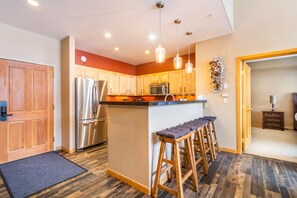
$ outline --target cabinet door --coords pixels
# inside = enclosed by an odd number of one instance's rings
[[[136,79],[136,94],[139,95],[143,95],[144,90],[143,89],[143,76],[137,76]]]
[[[151,76],[149,75],[144,75],[143,78],[143,94],[146,95],[150,93],[149,88],[150,90],[149,86],[151,83],[150,78],[151,80]]]
[[[182,82],[183,74],[183,70],[176,70],[178,71],[173,71],[169,72],[169,89],[170,93],[175,94],[181,94],[183,91],[183,86]]]
[[[183,72],[183,93],[186,94],[195,94],[196,92],[196,71],[194,67],[192,73],[188,74],[184,69]]]
[[[97,69],[93,68],[85,67],[84,72],[84,76],[87,78],[91,78],[97,80]]]
[[[158,83],[159,76],[158,73],[153,73],[155,74],[151,74],[150,77],[150,83]]]
[[[158,82],[168,82],[169,79],[168,72],[161,72],[163,73],[158,73]]]
[[[112,95],[118,95],[119,93],[119,75],[120,74],[116,73],[111,72],[109,76],[109,94]]]
[[[109,81],[109,74],[110,72],[103,70],[98,70],[97,74],[98,80],[102,80]]]
[[[75,65],[75,72],[74,73],[75,77],[84,77],[84,68],[86,67],[83,66]]]
[[[122,95],[127,95],[129,94],[130,84],[130,79],[128,75],[120,74],[119,77],[119,87],[120,91],[119,94]]]
[[[134,76],[129,76],[130,80],[130,84],[129,95],[136,95],[136,77]]]

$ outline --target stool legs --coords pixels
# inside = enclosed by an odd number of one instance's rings
[[[206,125],[204,125],[203,128],[203,136],[205,140],[205,144],[203,145],[206,145],[205,149],[205,153],[209,153],[210,158],[212,162],[214,162],[214,158],[213,149],[212,143],[209,135],[208,129]]]
[[[202,163],[203,168],[204,172],[204,174],[208,174],[208,167],[207,160],[206,156],[204,143],[203,140],[203,132],[201,126],[200,129],[199,127],[195,133],[194,138],[195,143],[194,144],[197,148],[197,146],[200,148],[195,150],[195,148],[193,147],[195,151],[198,152],[199,152],[200,157],[196,160],[195,158],[195,165],[197,166],[198,163]]]
[[[220,152],[218,141],[217,137],[216,132],[215,126],[213,121],[210,122],[211,128],[211,133],[213,134],[214,138],[214,143],[213,141],[215,148],[216,152]]]
[[[153,191],[152,194],[153,198],[158,196],[158,189],[160,188],[167,191],[172,194],[180,198],[183,198],[183,184],[186,180],[188,177],[192,176],[192,180],[194,191],[198,192],[198,183],[197,176],[196,167],[194,164],[194,157],[192,149],[193,142],[192,141],[191,135],[192,133],[189,134],[179,139],[173,139],[160,137],[161,144],[160,146],[160,150],[157,167],[156,174]],[[175,168],[176,178],[176,182],[177,190],[175,191],[172,189],[159,183],[160,181],[160,176],[167,171],[172,168],[173,167]],[[181,168],[180,152],[179,143],[184,140],[185,140],[186,147],[185,145],[186,150],[185,151],[189,161],[190,169],[188,170],[187,171],[185,175],[182,175]],[[174,154],[174,156],[172,160],[164,159],[164,154],[166,143],[166,142],[169,143],[173,144]],[[166,168],[162,170],[162,163],[164,162],[168,164],[169,164]]]

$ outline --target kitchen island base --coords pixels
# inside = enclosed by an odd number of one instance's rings
[[[108,113],[109,117],[108,126],[108,168],[107,173],[112,176],[132,186],[146,194],[151,195],[151,190],[153,185],[158,159],[160,144],[158,137],[154,132],[164,129],[175,126],[194,119],[203,116],[203,101],[196,101],[194,102],[172,103],[162,103],[162,105],[143,105],[143,102],[139,102],[139,105],[135,105],[123,104],[115,102],[105,102],[108,106]],[[170,145],[166,145],[166,157],[170,159],[172,149]],[[162,178],[162,181],[166,182],[166,178]]]

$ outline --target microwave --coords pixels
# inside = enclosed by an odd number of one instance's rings
[[[164,95],[169,94],[169,84],[168,82],[164,82],[162,83],[154,83],[150,84],[150,94],[153,95]]]

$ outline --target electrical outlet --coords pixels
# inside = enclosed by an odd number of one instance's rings
[[[228,98],[223,98],[223,103],[226,104],[228,103]]]

